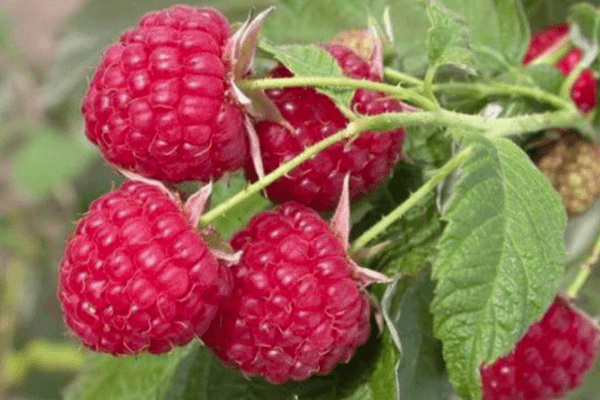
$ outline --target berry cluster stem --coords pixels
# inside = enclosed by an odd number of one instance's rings
[[[552,127],[577,127],[584,133],[593,130],[584,116],[574,111],[568,110],[508,118],[495,119],[493,122],[480,116],[464,114],[442,109],[438,110],[407,113],[388,113],[362,117],[349,123],[346,128],[334,134],[307,148],[292,160],[279,166],[278,168],[203,215],[200,221],[201,225],[206,225],[266,187],[318,153],[330,146],[368,130],[381,132],[401,127],[430,124],[442,126],[464,126],[483,131],[489,132],[490,137],[513,135],[546,129]],[[275,81],[284,79],[272,79]]]
[[[461,166],[464,161],[473,153],[473,146],[468,146],[444,165],[436,171],[434,175],[422,186],[418,190],[411,194],[409,198],[356,239],[352,245],[350,251],[354,252],[363,248],[372,240],[376,238],[379,234],[383,232],[393,223],[399,219],[408,211],[426,197],[429,192],[435,189],[440,182],[441,182],[454,171]]]

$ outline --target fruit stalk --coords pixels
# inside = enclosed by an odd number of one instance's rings
[[[421,87],[424,83],[423,81],[417,78],[392,68],[386,67],[388,68],[384,68],[384,75],[387,79],[392,80],[398,82],[404,82],[416,86]]]
[[[309,76],[307,77],[275,78],[266,78],[254,80],[243,80],[235,83],[243,90],[256,90],[274,88],[297,87],[327,87],[357,89],[365,89],[378,92],[384,92],[399,98],[413,103],[418,106],[428,110],[434,110],[438,108],[431,100],[421,95],[414,90],[406,89],[396,86],[374,81],[366,80],[361,80],[344,77],[327,77]]]
[[[365,232],[353,242],[350,252],[355,252],[365,247],[369,242],[375,238],[394,222],[400,218],[409,210],[425,198],[430,191],[434,190],[436,186],[455,170],[473,153],[473,146],[468,146],[459,153],[439,169],[435,173],[431,178],[405,201]]]
[[[364,117],[352,122],[344,129],[307,148],[295,158],[286,163],[281,165],[263,178],[250,185],[215,208],[204,214],[200,221],[201,225],[206,225],[247,199],[254,194],[259,192],[322,150],[338,142],[355,136],[366,130],[384,131],[399,127],[429,124],[435,124],[445,126],[466,126],[471,128],[490,132],[490,137],[505,136],[546,129],[552,127],[577,127],[584,132],[588,133],[593,129],[585,118],[575,111],[568,110],[551,113],[537,114],[526,116],[496,119],[490,131],[490,120],[479,116],[469,115],[440,109],[435,111],[406,113],[390,113]]]
[[[472,95],[474,94],[483,97],[498,95],[519,95],[531,98],[537,101],[547,103],[561,109],[574,109],[574,105],[569,101],[545,91],[535,88],[516,85],[497,83],[489,85],[478,83],[449,82],[451,83],[436,84],[433,87],[434,92],[456,92],[463,95],[467,94]]]
[[[600,234],[598,237],[593,247],[591,255],[585,260],[584,260],[579,268],[579,271],[573,280],[568,287],[565,292],[570,298],[576,298],[579,291],[583,286],[590,275],[595,265],[600,259]]]

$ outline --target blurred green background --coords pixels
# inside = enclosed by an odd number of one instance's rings
[[[87,354],[75,340],[66,334],[55,295],[57,268],[65,241],[79,216],[85,212],[90,202],[119,183],[121,178],[103,163],[97,152],[85,139],[79,108],[86,84],[106,44],[117,39],[122,29],[135,24],[144,12],[178,3],[165,0],[0,0],[0,399],[60,399],[62,392],[75,377]],[[529,0],[524,3],[534,30],[565,18],[570,1]],[[252,6],[260,10],[278,0],[224,0],[192,4],[216,6],[233,21],[242,21]],[[593,400],[600,398],[600,373],[598,368],[585,387],[572,398]],[[600,292],[600,279],[590,281],[588,300],[594,300]],[[593,310],[600,311],[597,302],[590,301]]]

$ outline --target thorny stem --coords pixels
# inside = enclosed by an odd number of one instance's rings
[[[236,83],[240,89],[254,90],[261,89],[292,87],[326,87],[356,89],[366,89],[379,92],[383,92],[407,101],[414,103],[415,105],[427,110],[434,110],[438,108],[431,100],[419,94],[417,91],[383,83],[367,80],[360,80],[344,77],[325,77],[311,76],[309,77],[273,78],[268,78],[253,80],[242,80]]]
[[[600,235],[599,235],[593,248],[590,256],[585,260],[584,260],[579,268],[579,271],[573,280],[568,287],[565,292],[570,298],[576,298],[579,291],[583,286],[591,273],[595,264],[600,260]]]
[[[344,129],[307,148],[292,160],[281,165],[276,169],[258,181],[250,185],[223,203],[203,215],[200,221],[201,225],[206,225],[266,187],[321,151],[334,144],[369,130],[382,132],[402,126],[406,127],[418,125],[432,124],[442,126],[466,126],[475,130],[488,131],[490,137],[513,135],[546,129],[552,127],[572,127],[585,128],[589,123],[582,115],[570,110],[516,117],[495,119],[493,122],[480,116],[463,114],[441,109],[437,110],[407,113],[388,113],[371,116],[365,116],[353,121]]]
[[[352,245],[350,251],[355,252],[365,247],[370,241],[374,239],[388,227],[403,216],[403,215],[427,196],[429,192],[435,189],[437,185],[455,170],[472,154],[473,150],[472,145],[463,150],[439,169],[435,173],[431,178],[405,201],[356,239]]]

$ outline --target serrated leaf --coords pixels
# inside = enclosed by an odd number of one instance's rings
[[[434,285],[426,274],[418,278],[411,280],[411,285],[403,294],[398,304],[399,312],[399,317],[396,323],[397,332],[402,341],[403,353],[398,368],[398,376],[400,395],[400,400],[428,400],[433,399],[440,400],[451,399],[454,391],[449,383],[443,358],[441,344],[433,335],[433,318],[429,311],[429,305],[433,297]]]
[[[493,60],[488,57],[494,53],[511,65],[519,65],[528,46],[530,34],[528,21],[520,0],[486,0],[474,1],[452,0],[441,0],[446,7],[464,16],[472,36],[473,48],[478,54],[477,61],[478,70],[497,69],[499,60]]]
[[[97,354],[90,357],[81,375],[69,388],[65,396],[65,400],[163,400],[170,387],[176,370],[183,359],[199,345],[195,343],[183,348],[177,348],[167,354],[159,356],[148,354],[132,357],[116,357],[111,355]]]
[[[91,147],[72,135],[67,136],[49,129],[42,129],[32,134],[29,142],[19,150],[14,159],[13,177],[17,185],[32,195],[42,197],[77,177],[88,165],[95,155]]]
[[[432,25],[427,34],[427,45],[429,58],[431,64],[437,67],[447,64],[451,64],[468,71],[473,72],[473,55],[470,49],[470,32],[462,16],[451,11],[442,6],[436,0],[429,0],[427,6],[428,16]]]
[[[273,385],[260,378],[245,378],[237,369],[223,367],[219,361],[205,348],[198,348],[189,354],[175,374],[176,378],[165,399],[170,400],[267,400],[373,400],[368,380],[373,361],[373,355],[377,353],[377,339],[374,334],[369,342],[360,348],[350,364],[338,366],[328,376],[314,376],[303,382],[292,382],[281,385]]]
[[[307,76],[340,77],[345,76],[334,58],[326,51],[320,47],[315,45],[285,45],[277,46],[263,40],[259,45],[261,49],[271,54],[279,61],[285,65],[297,77]],[[327,89],[317,88],[318,91],[328,96],[335,102],[342,105],[347,108],[351,108],[351,102],[354,95],[354,90],[348,89],[339,89],[329,88]]]
[[[449,206],[443,214],[448,223],[439,244],[439,254],[432,272],[432,278],[438,282],[431,308],[434,318],[434,333],[443,343],[444,354],[451,382],[460,393],[473,399],[480,399],[479,367],[482,362],[490,363],[511,349],[530,324],[541,317],[554,296],[562,272],[565,252],[563,238],[566,219],[564,208],[558,195],[521,149],[507,139],[500,138],[492,140],[482,139],[473,144],[475,152],[463,166],[462,173]]]

